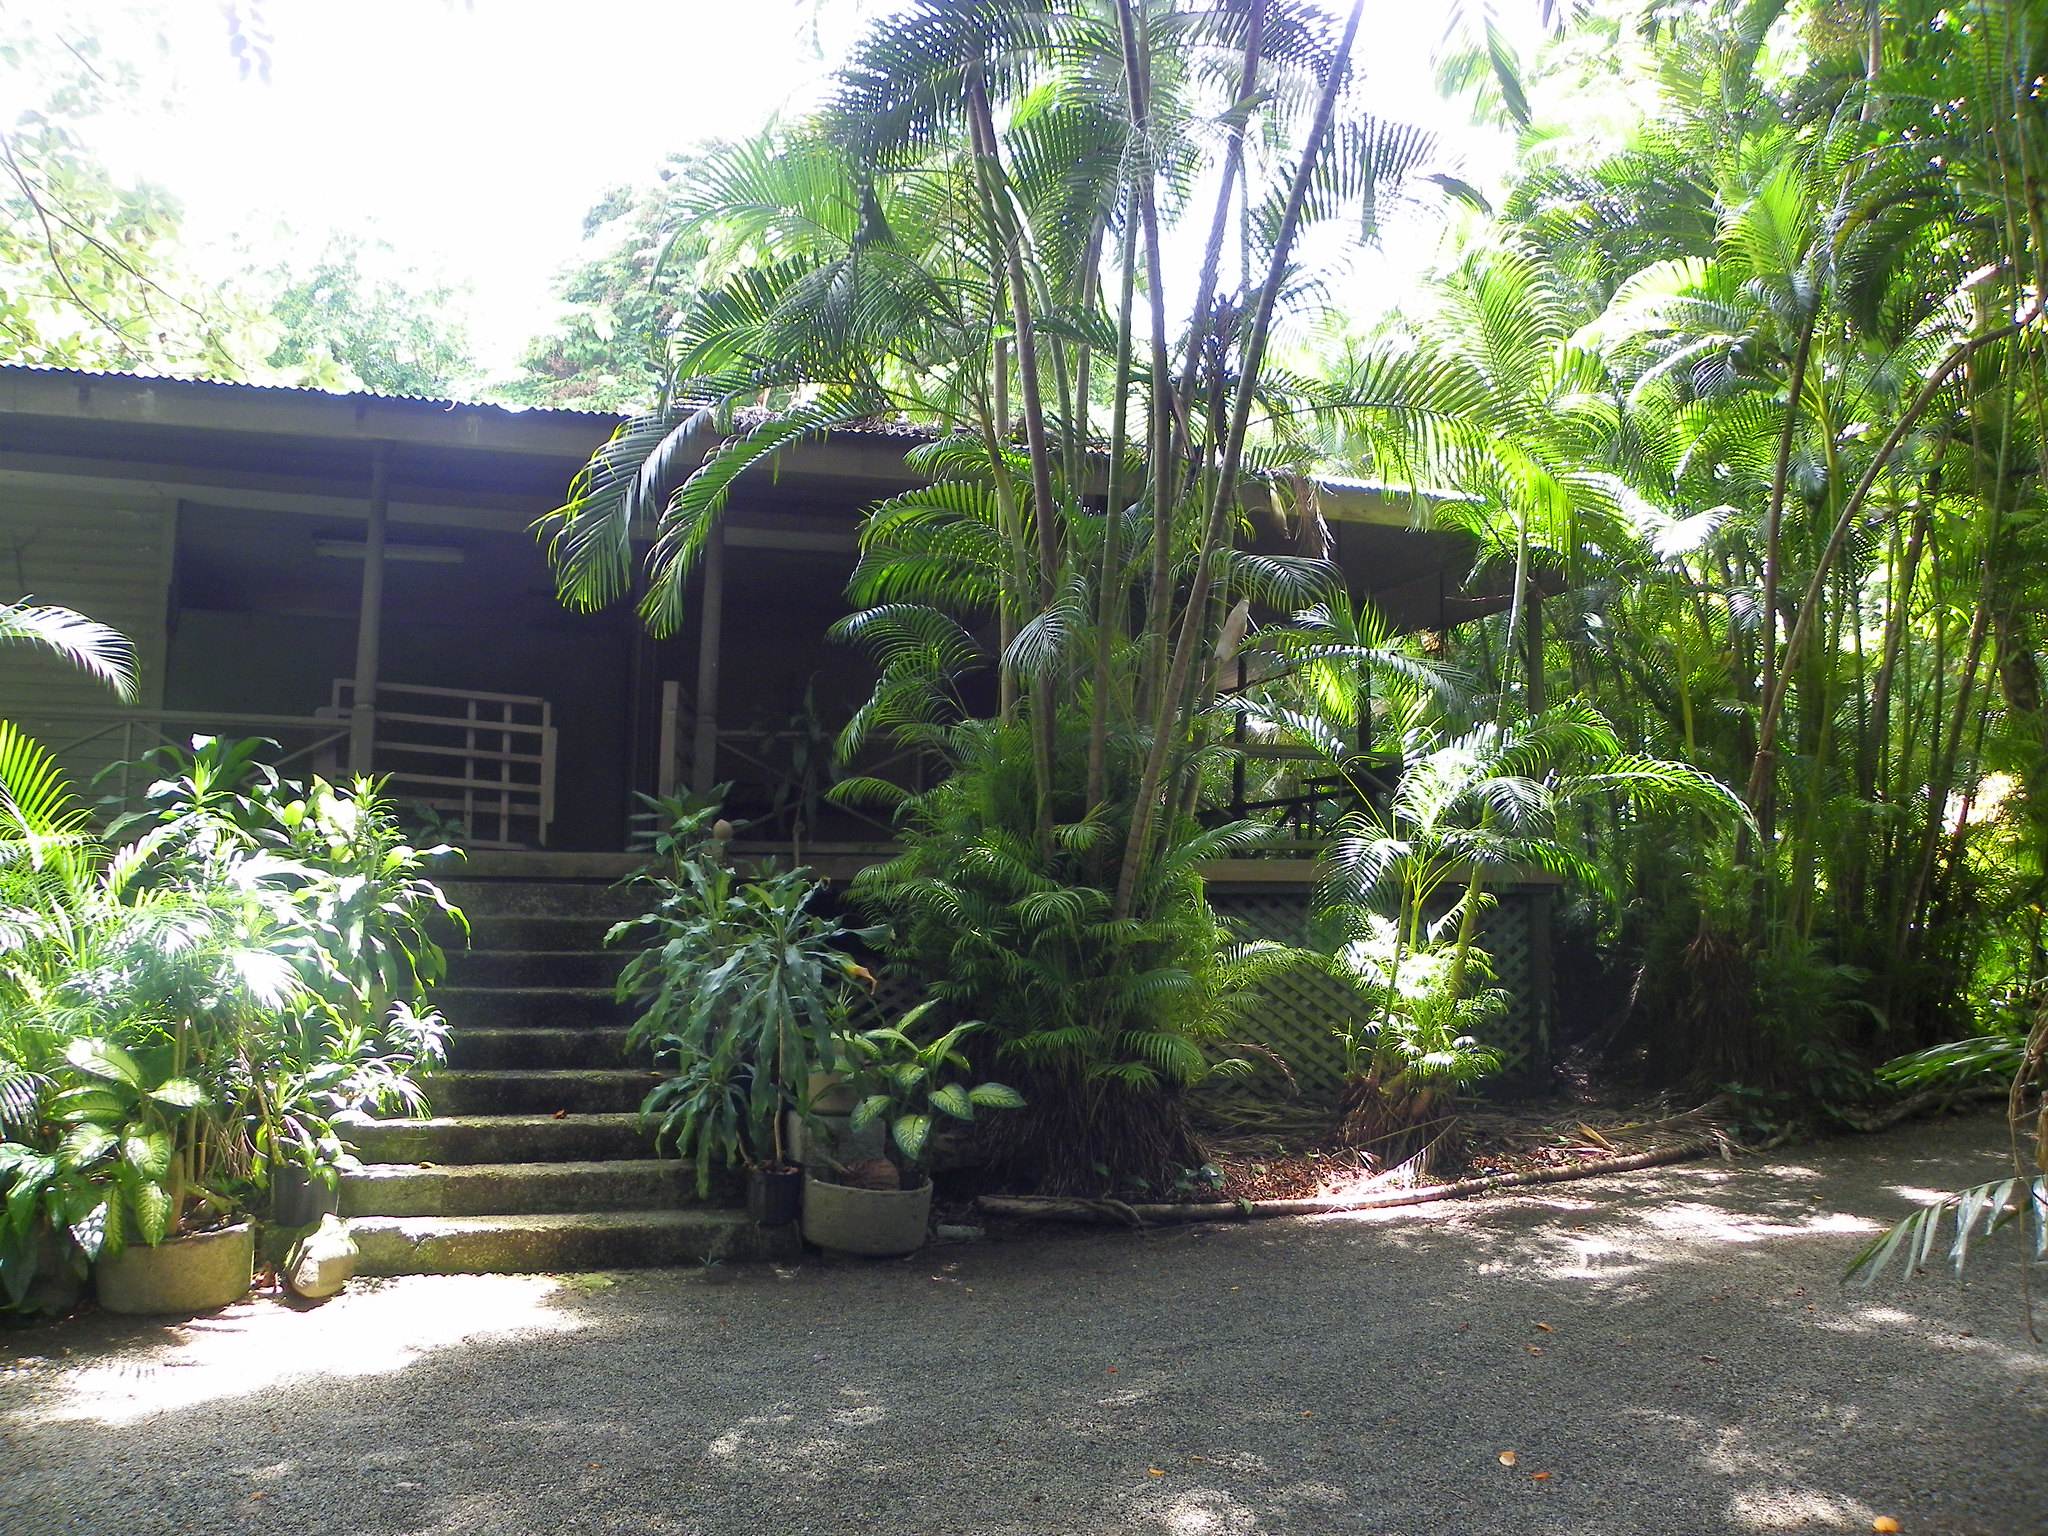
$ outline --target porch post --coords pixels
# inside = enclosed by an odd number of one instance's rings
[[[364,563],[350,721],[349,770],[352,776],[371,773],[375,733],[375,713],[379,668],[388,509],[388,444],[379,441],[373,448],[371,491],[365,537]]]
[[[691,789],[699,795],[708,794],[717,783],[717,764],[719,691],[724,585],[725,543],[723,527],[712,530],[704,553],[702,590],[699,604],[700,628],[692,759]]]

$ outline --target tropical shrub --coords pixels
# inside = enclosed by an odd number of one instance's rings
[[[885,1152],[910,1186],[929,1160],[936,1115],[971,1124],[980,1109],[1019,1109],[1025,1106],[1021,1095],[1006,1085],[987,1081],[968,1086],[959,1079],[972,1067],[958,1042],[982,1026],[974,1021],[960,1023],[924,1044],[914,1036],[934,1003],[927,1002],[912,1010],[894,1025],[848,1034],[844,1043],[853,1081],[860,1096],[850,1118],[850,1128],[856,1132],[878,1123],[885,1127]]]
[[[1362,933],[1336,951],[1339,971],[1353,983],[1366,1006],[1340,1034],[1345,1053],[1345,1084],[1339,1111],[1338,1140],[1368,1154],[1381,1167],[1416,1161],[1417,1171],[1438,1172],[1455,1165],[1461,1155],[1456,1097],[1499,1069],[1500,1051],[1482,1042],[1509,1007],[1509,994],[1495,985],[1489,956],[1477,944],[1418,941],[1394,919],[1367,912]]]
[[[835,1070],[841,1063],[840,1041],[854,989],[873,980],[847,947],[879,938],[873,931],[855,929],[817,910],[824,886],[803,869],[745,874],[728,862],[715,806],[673,806],[678,818],[655,836],[659,860],[628,883],[653,897],[648,913],[613,926],[606,942],[642,941],[617,983],[617,996],[639,1008],[628,1042],[651,1050],[657,1064],[675,1070],[648,1094],[641,1113],[656,1127],[657,1145],[694,1160],[699,1193],[708,1193],[715,1169],[736,1164],[784,1165],[784,1113],[804,1107],[803,1088],[810,1072]]]
[[[1248,505],[1285,500],[1310,445],[1300,422],[1357,402],[1270,367],[1280,332],[1310,292],[1303,256],[1376,231],[1378,212],[1425,183],[1431,141],[1367,112],[1348,68],[1363,7],[1337,18],[1294,0],[1230,0],[1218,6],[919,0],[867,30],[818,115],[704,156],[677,206],[676,247],[702,253],[703,287],[667,336],[666,408],[626,424],[579,477],[547,530],[564,599],[591,607],[640,591],[647,625],[673,633],[734,484],[793,446],[878,418],[925,431],[911,463],[931,484],[868,509],[851,633],[885,653],[882,685],[842,738],[843,763],[869,738],[938,755],[961,782],[903,808],[907,853],[860,893],[897,926],[896,961],[970,1018],[1030,1101],[996,1131],[1022,1175],[1056,1188],[1097,1181],[1096,1163],[1152,1182],[1201,1162],[1180,1101],[1235,982],[1194,867],[1261,834],[1259,829],[1202,830],[1196,814],[1229,722],[1215,707],[1217,675],[1256,600],[1292,609],[1335,583],[1322,551],[1254,558],[1240,548]],[[1194,282],[1172,291],[1160,275],[1183,243],[1198,253]],[[631,526],[651,516],[660,527],[642,583]],[[703,431],[723,440],[686,478],[673,474]]]
[[[1629,753],[1607,721],[1581,701],[1562,702],[1526,718],[1495,702],[1491,719],[1468,725],[1459,676],[1393,641],[1372,617],[1325,605],[1268,634],[1266,645],[1293,669],[1241,703],[1246,721],[1262,737],[1309,750],[1322,771],[1349,789],[1350,807],[1330,825],[1320,867],[1319,906],[1339,940],[1335,968],[1359,988],[1364,1010],[1344,1034],[1348,1068],[1338,1134],[1386,1164],[1427,1152],[1432,1168],[1457,1160],[1455,1095],[1498,1068],[1500,1054],[1484,1038],[1508,1005],[1478,939],[1481,916],[1494,900],[1486,886],[1528,869],[1560,875],[1611,901],[1615,893],[1594,851],[1588,808],[1609,816],[1687,810],[1707,828],[1741,824],[1743,811],[1732,792],[1686,764]]]
[[[28,1297],[38,1267],[53,1258],[69,1267],[256,1209],[273,1167],[287,1161],[330,1171],[347,1156],[342,1123],[349,1112],[416,1110],[422,1102],[412,1072],[439,1059],[441,1026],[422,999],[443,965],[428,922],[461,920],[423,871],[434,851],[408,846],[374,783],[288,785],[258,759],[256,744],[197,739],[191,749],[152,754],[163,775],[146,794],[147,809],[98,836],[42,749],[0,721],[0,1135],[7,1204],[0,1222],[0,1277],[10,1306]]]
[[[1268,830],[1245,822],[1203,829],[1193,817],[1178,818],[1126,916],[1116,915],[1112,822],[1087,815],[1080,795],[1058,799],[1049,847],[1036,841],[1031,766],[1022,726],[972,720],[926,738],[951,754],[952,770],[934,789],[899,802],[904,852],[856,876],[850,899],[889,925],[889,965],[958,1017],[976,1018],[986,1030],[982,1066],[1015,1078],[1029,1104],[988,1129],[983,1140],[1012,1175],[1048,1191],[1075,1191],[1133,1179],[1155,1182],[1174,1166],[1200,1166],[1205,1160],[1187,1118],[1186,1090],[1214,1074],[1248,1071],[1244,1060],[1223,1050],[1262,976],[1305,957],[1276,944],[1240,944],[1209,908],[1199,866],[1256,845]],[[1086,739],[1084,716],[1062,739],[1062,753],[1075,769]]]

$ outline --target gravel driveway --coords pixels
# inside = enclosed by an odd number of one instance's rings
[[[1961,1287],[1945,1273],[1844,1292],[1836,1278],[1864,1236],[1929,1192],[1997,1174],[2003,1125],[1976,1116],[1777,1154],[1765,1163],[1681,1166],[1479,1204],[1141,1235],[1088,1231],[937,1248],[906,1262],[749,1269],[712,1284],[693,1271],[585,1277],[453,1277],[377,1282],[309,1313],[259,1301],[179,1326],[104,1318],[0,1338],[0,1531],[377,1533],[595,1531],[702,1536],[938,1536],[942,1533],[1367,1533],[1371,1536],[1554,1536],[1870,1530],[1877,1516],[1941,1536],[2048,1532],[2048,1351],[2028,1342],[2018,1311],[2016,1243],[1997,1241]]]

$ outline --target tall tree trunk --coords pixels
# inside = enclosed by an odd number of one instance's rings
[[[1174,738],[1177,712],[1199,644],[1213,576],[1215,550],[1234,507],[1245,439],[1281,284],[1290,263],[1308,192],[1344,84],[1364,2],[1354,0],[1328,73],[1274,243],[1251,329],[1241,358],[1228,435],[1222,449],[1220,466],[1211,488],[1193,588],[1186,601],[1172,664],[1152,721],[1153,732],[1144,772],[1140,781],[1113,910],[1117,919],[1128,917],[1142,866],[1147,857]]]

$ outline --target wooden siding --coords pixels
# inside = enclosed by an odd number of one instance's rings
[[[69,607],[120,630],[135,645],[140,684],[135,706],[147,709],[161,706],[177,502],[164,496],[86,494],[0,485],[0,597]],[[69,664],[23,645],[0,649],[0,716],[15,721],[57,751],[81,798],[92,800],[91,775],[122,755],[124,737],[119,731],[84,742],[101,728],[97,722],[52,719],[41,712],[51,709],[119,710],[121,704],[110,690]],[[146,737],[135,742],[138,750],[151,744]]]

